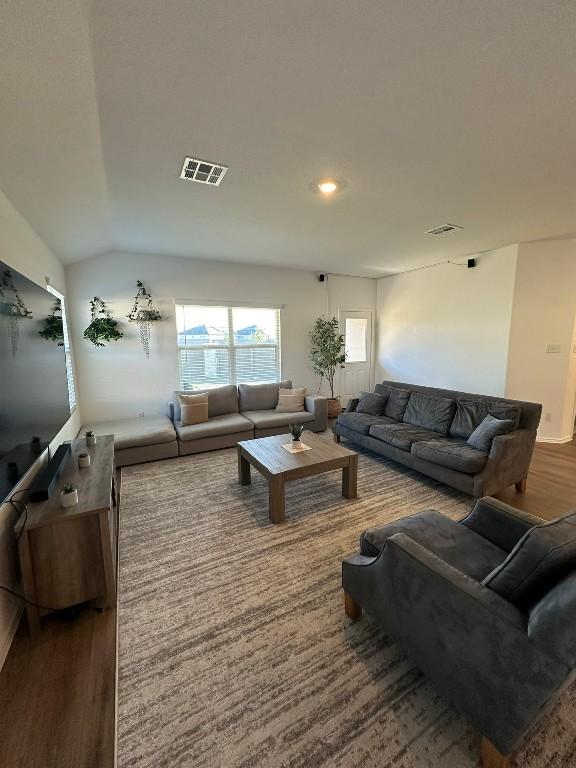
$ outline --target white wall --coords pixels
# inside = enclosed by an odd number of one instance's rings
[[[80,386],[82,410],[85,422],[166,412],[166,404],[179,384],[174,299],[251,302],[258,304],[282,304],[281,370],[283,376],[292,378],[294,383],[316,391],[318,384],[308,364],[308,333],[316,317],[322,314],[336,315],[340,306],[375,309],[375,279],[330,276],[327,283],[321,284],[316,273],[308,271],[224,263],[184,258],[122,253],[111,253],[74,264],[66,269],[70,295],[70,314]],[[143,280],[166,319],[152,327],[151,358],[147,360],[142,351],[137,327],[126,321],[138,280]],[[81,336],[89,321],[89,301],[96,294],[107,302],[115,318],[121,321],[125,338],[103,349],[94,347]]]
[[[388,379],[488,394],[504,395],[506,384],[508,350],[518,246],[514,245],[478,255],[477,268],[469,269],[465,266],[444,265],[379,279],[377,288],[378,340],[376,380]]]
[[[576,340],[575,330],[576,302],[576,239],[537,242],[520,245],[515,288],[507,383],[507,394],[511,397],[532,400],[543,403],[543,416],[539,431],[539,440],[559,441],[571,439],[574,425],[574,405],[576,394],[576,355],[573,351]],[[561,353],[546,353],[547,345],[560,345]]]
[[[2,261],[40,285],[45,286],[47,276],[52,286],[66,296],[65,274],[64,268],[0,190],[0,241]],[[17,553],[13,532],[16,517],[11,507],[6,504],[0,506],[0,583],[11,588],[18,587]],[[0,590],[0,666],[8,650],[22,610],[21,602]],[[76,411],[52,443],[50,448],[55,449],[62,441],[75,437],[81,424],[80,412]],[[30,474],[19,484],[24,488],[31,476]],[[39,467],[35,466],[30,472],[36,471]]]

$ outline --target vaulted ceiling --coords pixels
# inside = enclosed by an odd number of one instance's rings
[[[571,0],[434,0],[313,0],[3,0],[0,6],[0,187],[58,256],[69,263],[110,249],[300,267],[356,274],[375,275],[523,241],[574,234],[576,205],[576,8]],[[186,154],[223,163],[231,168],[221,186],[216,189],[178,179]],[[326,175],[346,180],[346,188],[331,201],[311,192],[311,182]],[[445,221],[461,225],[464,230],[435,240],[424,231]]]

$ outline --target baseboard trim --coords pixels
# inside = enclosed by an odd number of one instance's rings
[[[537,443],[563,444],[573,441],[574,438],[571,434],[570,436],[559,438],[544,437],[535,439]]]
[[[11,619],[9,621],[7,629],[2,639],[2,644],[0,647],[0,670],[2,669],[22,617],[24,609],[22,605],[15,605]]]

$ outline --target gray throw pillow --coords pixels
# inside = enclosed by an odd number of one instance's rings
[[[410,390],[390,386],[383,384],[377,384],[374,392],[388,396],[384,411],[384,415],[397,421],[402,421],[411,392]]]
[[[376,416],[381,416],[383,415],[388,396],[384,394],[361,392],[358,404],[355,412]]]
[[[497,436],[509,433],[514,427],[514,421],[498,419],[488,414],[480,424],[468,438],[467,443],[478,450],[488,453],[491,448],[493,439]]]

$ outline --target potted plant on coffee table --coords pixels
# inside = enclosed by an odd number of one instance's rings
[[[304,424],[290,424],[289,426],[291,437],[291,447],[294,449],[298,449],[302,448],[301,436],[304,430]]]
[[[336,369],[345,362],[344,345],[344,336],[340,333],[338,321],[335,317],[328,319],[320,317],[315,322],[313,328],[309,333],[310,337],[310,360],[314,371],[320,378],[320,386],[325,378],[331,391],[328,400],[328,418],[334,418],[341,412],[341,404],[338,396],[334,395],[334,384]]]

